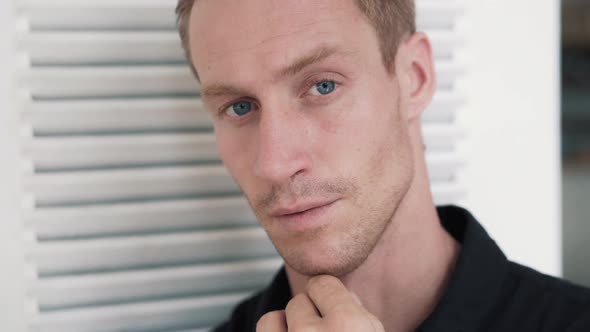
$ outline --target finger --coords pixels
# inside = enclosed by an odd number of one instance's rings
[[[357,303],[350,292],[349,292],[341,281],[335,277],[327,275],[319,275],[311,278],[307,284],[307,293],[309,297],[313,302],[315,306],[323,317],[336,313],[340,314],[355,313],[362,311],[362,309]]]
[[[364,306],[362,302],[358,296],[353,292],[352,291],[350,292],[352,296],[355,301],[359,306],[364,308]]]
[[[303,326],[308,326],[320,323],[321,319],[320,314],[311,300],[306,293],[300,293],[290,300],[286,307],[285,311],[288,329],[296,329]]]
[[[282,311],[272,311],[267,313],[260,318],[257,323],[256,330],[258,332],[287,332],[287,328],[286,321],[285,312],[281,310]]]

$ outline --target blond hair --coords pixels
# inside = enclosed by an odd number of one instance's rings
[[[388,70],[393,71],[395,57],[400,41],[405,34],[413,34],[416,30],[415,15],[415,5],[414,0],[355,0],[358,7],[365,16],[376,31],[384,65]],[[183,49],[193,72],[198,80],[198,74],[192,63],[189,42],[189,29],[188,29],[191,11],[196,0],[179,0],[175,11],[177,16],[177,24]]]

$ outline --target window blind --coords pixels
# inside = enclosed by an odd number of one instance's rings
[[[22,152],[27,162],[23,169],[26,198],[22,213],[26,231],[27,327],[29,331],[205,331],[225,318],[235,303],[267,284],[282,263],[236,186],[220,162],[211,125],[199,99],[198,87],[184,59],[175,28],[174,0],[15,0],[18,18],[16,39],[18,51],[24,59],[18,69],[18,108],[24,129],[21,139]],[[418,27],[429,34],[434,46],[439,91],[423,117],[428,167],[436,204],[454,203],[464,195],[465,188],[456,177],[464,161],[455,147],[463,137],[454,117],[465,100],[455,83],[466,69],[455,55],[463,41],[454,28],[466,5],[460,1],[418,0]]]

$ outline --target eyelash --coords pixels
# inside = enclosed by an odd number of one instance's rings
[[[304,85],[303,93],[301,95],[302,97],[304,93],[307,93],[310,89],[316,85],[321,82],[327,81],[331,81],[335,83],[336,86],[335,91],[327,95],[321,96],[313,96],[316,97],[322,97],[324,98],[331,95],[338,89],[341,85],[340,81],[332,77],[327,77],[330,75],[324,75],[326,76],[321,76],[313,79]]]
[[[233,105],[237,103],[245,101],[250,103],[254,106],[253,107],[252,112],[251,112],[244,116],[240,117],[235,117],[234,121],[244,119],[249,117],[249,114],[256,110],[258,109],[258,105],[257,104],[254,100],[247,98],[240,98],[225,104],[219,108],[217,115],[220,117],[231,117],[227,115],[226,114],[226,110]]]
[[[340,88],[341,84],[338,80],[333,77],[328,77],[332,75],[324,75],[310,80],[304,85],[303,92],[298,95],[302,97],[314,86],[321,82],[326,81],[333,81],[336,85],[335,91],[327,95],[319,96],[312,96],[315,98],[325,98],[332,95],[336,90]],[[253,104],[253,111],[258,109],[257,103],[252,100],[248,98],[241,98],[232,101],[220,107],[218,111],[218,116],[222,117],[227,115],[225,113],[228,108],[237,103],[243,101],[249,102]],[[238,117],[233,121],[237,120],[237,121],[245,119],[249,117],[249,115],[244,115],[246,116]]]

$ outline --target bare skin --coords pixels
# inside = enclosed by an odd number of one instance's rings
[[[440,226],[429,185],[420,127],[420,116],[431,100],[436,86],[430,42],[423,33],[405,36],[397,52],[394,72],[384,67],[375,31],[351,0],[306,0],[282,2],[271,0],[198,0],[192,12],[190,26],[192,61],[200,76],[203,101],[213,118],[218,147],[222,160],[246,196],[259,220],[283,258],[294,297],[284,312],[270,313],[259,322],[259,331],[304,330],[308,327],[318,331],[358,331],[358,324],[372,324],[378,332],[381,325],[386,331],[413,331],[432,310],[442,294],[457,257],[459,246]],[[313,291],[317,279],[330,281],[320,283],[327,291]],[[355,314],[342,315],[342,305]],[[363,306],[353,301],[355,293]],[[319,275],[335,276],[314,278]]]
[[[290,301],[284,311],[277,311],[266,314],[258,321],[257,332],[317,331],[364,331],[383,332],[384,328],[381,322],[373,315],[365,309],[359,301],[337,278],[326,275],[311,277],[307,284],[306,291],[298,294]]]

